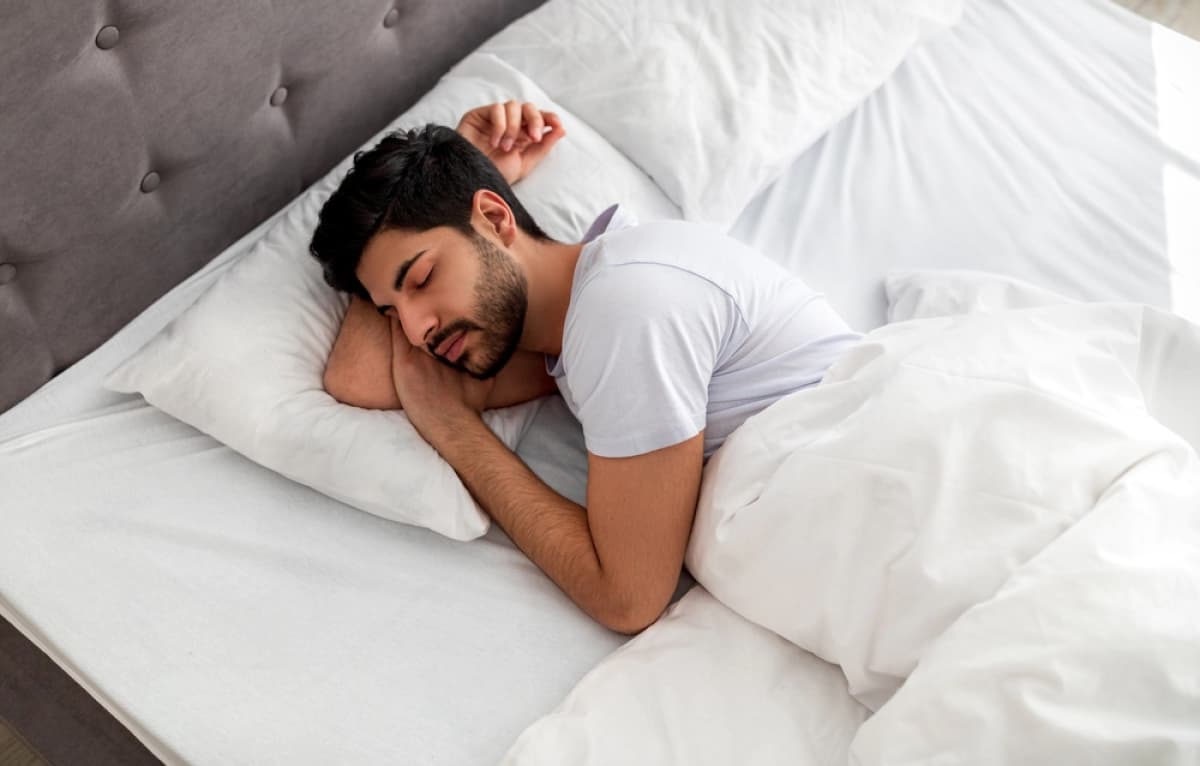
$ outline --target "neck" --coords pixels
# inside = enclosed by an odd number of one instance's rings
[[[582,248],[582,243],[567,244],[527,238],[520,254],[527,281],[528,304],[520,345],[522,349],[553,355],[561,354],[563,334],[575,268]]]

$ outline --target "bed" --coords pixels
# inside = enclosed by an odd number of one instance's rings
[[[0,614],[26,638],[16,656],[55,663],[103,708],[75,716],[89,722],[73,735],[40,710],[79,706],[55,685],[35,704],[26,685],[2,699],[4,716],[53,760],[72,761],[112,717],[164,763],[497,763],[537,718],[552,710],[590,670],[627,642],[588,620],[495,529],[468,545],[361,512],[266,469],[134,396],[104,389],[103,379],[251,251],[285,203],[429,88],[439,73],[533,3],[463,3],[395,11],[368,5],[326,27],[304,21],[303,7],[272,15],[240,7],[221,22],[206,13],[196,57],[220,50],[228,34],[275,40],[291,71],[260,50],[224,67],[257,67],[253,95],[200,87],[237,78],[181,60],[176,71],[235,117],[217,133],[183,121],[172,110],[138,107],[52,77],[51,94],[89,93],[93,101],[49,98],[0,135],[0,146],[24,163],[6,175],[0,244],[5,411],[0,417]],[[1200,201],[1200,46],[1100,1],[974,0],[956,26],[913,51],[885,84],[792,163],[731,222],[730,231],[800,273],[862,331],[887,322],[886,276],[898,270],[976,269],[1016,278],[1075,299],[1132,301],[1200,318],[1200,226],[1192,212]],[[67,186],[43,152],[13,153],[52,120],[68,121],[66,102],[113,132],[112,169],[95,168],[95,186]],[[560,493],[582,498],[584,455],[581,435],[560,401],[543,402],[517,452]],[[109,18],[63,20],[64,48],[12,68],[30,80],[95,34],[94,56],[157,27],[168,41],[196,20],[180,9],[172,22],[145,16],[126,21]],[[827,732],[812,762],[844,751],[863,710],[841,700],[844,727]],[[127,64],[128,93],[170,93],[149,58]],[[328,78],[321,55],[352,34],[371,41]],[[6,26],[7,52],[37,50],[29,21]],[[549,75],[540,84],[566,108],[583,107]],[[174,149],[141,147],[147,126],[172,137]],[[397,55],[407,65],[399,83],[377,76],[396,67]],[[23,80],[0,94],[0,108],[16,102]],[[55,226],[71,203],[91,212]],[[200,199],[222,203],[222,215],[203,215]],[[171,185],[175,169],[197,187]],[[139,190],[113,192],[122,177]]]

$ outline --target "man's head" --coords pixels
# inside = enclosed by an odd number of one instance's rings
[[[407,338],[439,359],[482,379],[497,374],[514,352],[522,333],[527,303],[525,275],[509,251],[519,233],[539,240],[547,238],[516,198],[492,162],[454,130],[430,124],[424,128],[391,134],[369,151],[356,155],[352,169],[324,206],[309,250],[323,265],[325,280],[336,289],[361,297],[399,320]]]

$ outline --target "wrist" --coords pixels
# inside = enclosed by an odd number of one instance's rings
[[[510,175],[505,173],[501,170],[501,174],[510,187],[518,183],[522,178],[519,170],[518,170]],[[496,169],[500,170],[499,167]]]
[[[427,425],[427,438],[435,447],[442,451],[451,446],[456,438],[469,434],[473,429],[487,426],[482,422],[482,414],[464,403],[441,409],[436,416],[430,418]]]

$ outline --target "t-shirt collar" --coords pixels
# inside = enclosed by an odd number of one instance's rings
[[[613,204],[599,215],[591,225],[584,236],[582,242],[588,243],[610,230],[617,230],[631,226],[636,223],[631,214],[627,213],[619,204]]]

